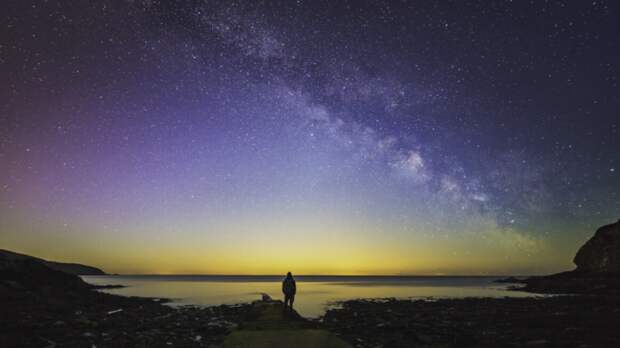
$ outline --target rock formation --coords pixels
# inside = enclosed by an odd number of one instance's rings
[[[620,274],[620,219],[618,222],[601,227],[596,231],[595,235],[586,242],[579,250],[574,258],[574,262],[577,266],[577,272],[594,273],[616,273]]]
[[[54,270],[60,271],[75,275],[105,275],[105,273],[100,269],[90,266],[71,263],[64,263],[45,260],[31,256],[17,253],[6,250],[0,249],[0,266],[5,263],[10,262],[29,260],[35,260]]]
[[[600,227],[595,234],[578,250],[573,262],[578,266],[575,270],[544,276],[531,277],[518,282],[526,285],[522,287],[517,287],[513,289],[542,293],[571,294],[589,294],[620,295],[620,220],[616,223]]]

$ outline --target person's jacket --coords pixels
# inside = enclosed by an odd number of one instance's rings
[[[296,284],[294,279],[289,277],[286,277],[282,283],[282,292],[286,295],[294,295],[296,292]]]

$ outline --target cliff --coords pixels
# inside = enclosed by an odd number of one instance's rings
[[[578,272],[591,273],[607,273],[620,274],[620,219],[618,222],[601,227],[595,232],[594,236],[589,239],[578,251],[574,259]]]
[[[105,275],[105,272],[97,268],[80,264],[49,261],[39,258],[27,255],[21,254],[6,250],[0,248],[0,266],[5,263],[10,262],[30,260],[39,262],[52,269],[75,275]]]
[[[514,290],[522,290],[539,293],[570,294],[609,295],[620,295],[620,221],[600,227],[590,239],[579,249],[574,258],[574,263],[578,267],[574,270],[545,276],[531,277],[517,282],[526,284],[522,287],[515,287]]]

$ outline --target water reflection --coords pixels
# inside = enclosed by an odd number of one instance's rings
[[[514,297],[533,296],[523,292],[507,291],[504,286],[491,282],[497,278],[481,277],[306,277],[300,276],[295,278],[298,282],[295,309],[301,314],[308,317],[315,317],[323,314],[327,305],[335,301],[357,298],[382,298],[386,297],[407,298],[421,298],[500,297],[509,296]],[[249,302],[260,298],[260,294],[265,293],[276,299],[282,299],[280,277],[266,276],[254,277],[188,276],[83,276],[87,282],[98,285],[119,284],[128,286],[125,288],[104,290],[105,292],[128,296],[140,296],[173,299],[172,305],[213,305]]]

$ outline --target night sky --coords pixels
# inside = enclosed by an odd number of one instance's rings
[[[356,1],[54,1],[3,1],[0,29],[0,247],[52,259],[81,262],[124,273],[212,273],[399,274],[506,274],[543,273],[571,269],[574,252],[599,226],[620,219],[620,50],[618,5],[611,1],[397,1],[365,3]]]

